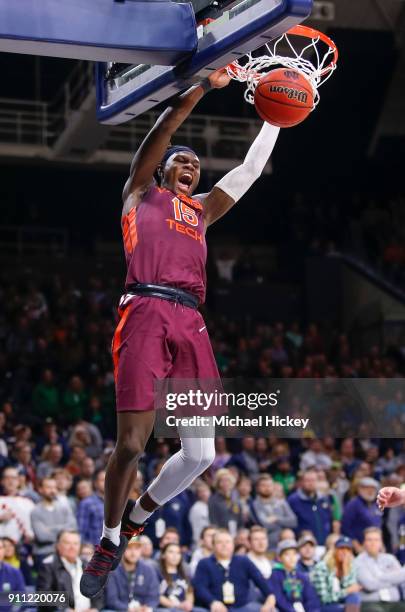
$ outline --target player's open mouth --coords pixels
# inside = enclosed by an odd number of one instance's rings
[[[179,180],[178,178],[178,183],[181,190],[188,191],[190,188],[192,184],[193,180],[193,178],[192,174],[187,172],[180,175]]]

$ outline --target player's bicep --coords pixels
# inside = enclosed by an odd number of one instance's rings
[[[235,199],[216,186],[214,186],[210,193],[205,197],[203,205],[205,223],[208,226],[215,222],[229,211],[235,203]]]

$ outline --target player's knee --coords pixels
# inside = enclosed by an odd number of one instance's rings
[[[116,450],[119,459],[122,463],[127,464],[135,462],[139,460],[144,451],[143,445],[140,440],[135,437],[131,436],[125,436],[117,441]]]
[[[209,467],[213,463],[215,456],[215,451],[214,440],[212,440],[212,445],[210,440],[201,439],[201,445],[193,445],[193,447],[186,452],[186,457],[189,467],[193,470],[199,470],[199,473],[201,473]]]
[[[209,445],[204,451],[204,462],[205,468],[203,469],[206,469],[212,465],[216,456],[214,441],[212,439],[212,445]]]

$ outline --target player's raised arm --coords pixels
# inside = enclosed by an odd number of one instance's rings
[[[201,83],[192,87],[177,98],[173,105],[164,111],[143,141],[135,155],[130,168],[130,175],[124,187],[123,196],[124,203],[131,196],[136,200],[130,204],[135,205],[152,181],[154,173],[168,146],[172,136],[189,115],[195,106],[207,91],[212,88],[221,88],[229,84],[230,79],[224,70],[218,70]]]
[[[252,144],[242,164],[232,170],[227,174],[214,186],[212,190],[204,199],[204,213],[205,221],[207,226],[213,223],[221,217],[243,196],[262,173],[275,145],[280,129],[265,122],[263,127]]]

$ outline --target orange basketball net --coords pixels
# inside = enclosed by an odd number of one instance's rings
[[[338,50],[334,42],[325,34],[307,26],[297,25],[284,34],[275,41],[266,45],[267,54],[255,57],[251,54],[247,54],[247,60],[242,66],[237,59],[227,67],[227,72],[232,79],[246,83],[246,89],[244,93],[245,100],[254,105],[254,94],[259,81],[273,66],[280,65],[299,71],[308,80],[314,91],[314,109],[320,100],[318,89],[333,73],[337,66]],[[295,36],[307,38],[308,42],[300,52],[296,50],[293,43]],[[278,52],[282,43],[287,44],[289,56]]]

